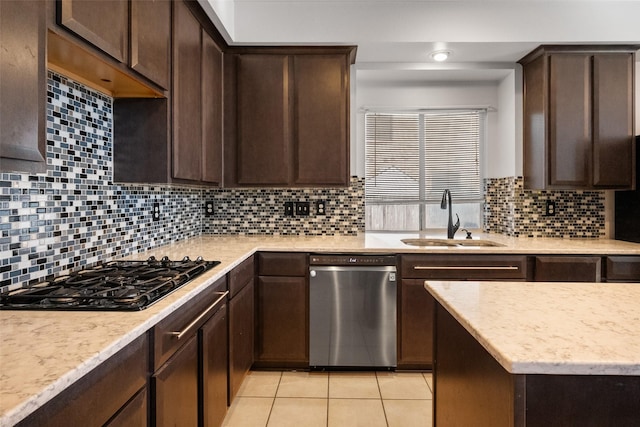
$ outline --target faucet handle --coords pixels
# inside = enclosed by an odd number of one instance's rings
[[[456,222],[453,226],[453,230],[454,234],[460,227],[460,222],[458,214],[456,214],[457,221]]]

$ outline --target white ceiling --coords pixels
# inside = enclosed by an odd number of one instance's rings
[[[452,79],[498,80],[515,67],[516,61],[540,44],[640,44],[640,0],[315,0],[199,0],[211,18],[230,44],[242,45],[305,44],[352,44],[358,46],[356,65],[357,70],[378,70],[377,78],[393,78],[400,70],[407,79]],[[428,54],[437,49],[451,50],[451,58],[445,65],[435,63]]]

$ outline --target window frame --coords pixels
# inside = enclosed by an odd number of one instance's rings
[[[477,114],[477,145],[475,165],[477,172],[477,198],[470,197],[454,198],[454,208],[463,204],[469,207],[477,206],[477,216],[470,221],[472,229],[482,227],[484,198],[483,179],[484,175],[483,167],[484,163],[483,158],[484,148],[487,138],[488,114],[488,108],[441,108],[408,110],[404,109],[378,111],[374,110],[366,110],[364,115],[365,181],[365,211],[372,206],[384,206],[401,205],[418,206],[418,228],[389,229],[385,228],[371,228],[372,224],[368,223],[369,214],[365,212],[366,222],[366,229],[372,231],[422,231],[433,227],[429,227],[430,219],[435,215],[427,215],[430,206],[437,204],[439,209],[441,193],[436,196],[432,190],[428,196],[426,180],[428,175],[426,155],[427,143],[426,138],[425,115],[440,115],[450,113],[470,113]],[[419,158],[418,187],[417,199],[395,199],[372,200],[367,198],[367,183],[371,178],[367,172],[369,168],[369,155],[368,151],[370,148],[368,128],[368,121],[372,116],[391,115],[415,115],[418,123],[418,154]]]

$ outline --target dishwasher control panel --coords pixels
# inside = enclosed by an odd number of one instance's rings
[[[341,254],[323,254],[321,255],[310,255],[309,262],[310,265],[342,266],[356,265],[385,266],[396,266],[396,255],[357,255],[351,254],[347,255]]]

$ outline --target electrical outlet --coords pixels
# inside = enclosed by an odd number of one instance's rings
[[[284,207],[285,207],[284,214],[286,216],[294,216],[294,203],[292,202],[285,202]]]
[[[323,200],[319,200],[317,201],[316,202],[316,214],[319,215],[326,215],[326,202]]]
[[[158,202],[154,202],[153,205],[152,211],[152,215],[153,221],[160,221],[160,203]]]
[[[310,212],[310,203],[308,202],[295,202],[296,215],[301,216],[309,216]]]
[[[555,201],[551,200],[547,200],[546,203],[545,215],[548,216],[554,216],[556,212]]]
[[[215,212],[214,207],[214,201],[208,201],[206,202],[205,203],[205,216],[213,216]]]

